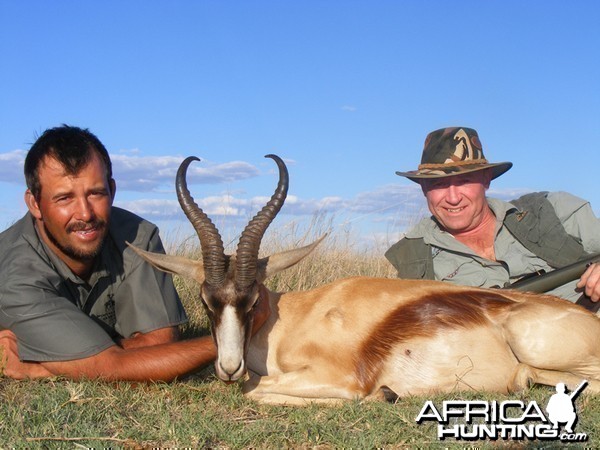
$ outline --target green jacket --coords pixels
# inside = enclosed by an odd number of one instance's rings
[[[549,192],[538,192],[525,195],[510,202],[515,208],[507,212],[503,223],[516,239],[526,248],[554,268],[562,267],[577,261],[586,255],[582,245],[577,239],[567,233],[556,214],[554,208],[547,198]],[[418,279],[435,279],[431,245],[425,243],[423,238],[404,238],[395,244],[386,252],[385,256],[397,270],[399,278]]]

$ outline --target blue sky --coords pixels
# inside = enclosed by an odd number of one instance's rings
[[[90,128],[104,143],[113,157],[118,190],[116,203],[158,222],[163,230],[186,225],[175,198],[172,181],[179,162],[190,154],[203,159],[191,167],[190,180],[193,196],[217,222],[235,235],[272,192],[276,183],[275,164],[262,156],[273,152],[287,160],[291,178],[290,195],[277,223],[310,221],[316,213],[332,217],[338,229],[354,228],[360,240],[392,242],[426,210],[417,185],[395,175],[395,171],[416,169],[427,132],[454,124],[477,129],[489,161],[513,161],[513,169],[493,182],[490,194],[507,199],[533,190],[566,190],[589,200],[600,216],[600,194],[595,176],[600,166],[600,3],[596,1],[182,1],[0,1],[0,187],[4,195],[0,207],[0,231],[24,214],[22,163],[28,147],[44,129],[65,123]]]

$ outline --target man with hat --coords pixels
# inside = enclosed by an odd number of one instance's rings
[[[484,156],[482,145],[475,130],[462,127],[452,127],[433,131],[426,137],[421,163],[416,171],[396,173],[420,184],[432,216],[424,219],[388,250],[385,255],[398,271],[398,276],[402,278],[442,280],[459,284],[483,287],[502,287],[528,276],[551,271],[577,261],[589,254],[600,252],[600,220],[596,218],[588,202],[564,192],[542,192],[528,194],[514,201],[506,202],[485,196],[491,181],[512,168],[511,162],[490,163]],[[600,264],[592,264],[579,279],[565,284],[548,293],[576,302],[584,293],[593,302],[600,301]]]

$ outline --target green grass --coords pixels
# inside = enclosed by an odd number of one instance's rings
[[[171,384],[134,385],[127,383],[74,382],[63,380],[17,382],[6,380],[0,381],[0,435],[2,448],[117,448],[181,447],[204,448],[417,448],[443,447],[458,448],[486,448],[515,445],[509,441],[475,442],[438,441],[435,426],[430,423],[418,425],[414,422],[426,399],[417,397],[405,398],[395,403],[372,402],[364,403],[351,401],[339,406],[276,407],[256,404],[242,397],[238,385],[226,386],[207,373]],[[583,397],[578,402],[579,421],[576,430],[586,432],[591,439],[584,446],[597,448],[600,410],[597,397]],[[499,401],[510,399],[536,400],[544,406],[552,390],[535,387],[526,392],[507,396],[477,393],[428,398],[439,404],[445,399],[486,399]],[[552,442],[530,442],[533,447],[549,447]]]
[[[0,449],[17,448],[61,449],[66,448],[132,448],[174,447],[239,449],[246,448],[457,448],[490,448],[503,447],[556,448],[560,441],[537,441],[521,444],[510,441],[439,441],[433,423],[416,424],[415,419],[426,400],[433,400],[438,406],[444,400],[511,400],[536,401],[543,408],[554,390],[546,387],[535,387],[523,392],[505,396],[487,393],[459,393],[443,396],[402,398],[396,403],[350,401],[337,406],[277,407],[257,404],[243,397],[238,384],[226,385],[216,380],[210,367],[190,377],[170,384],[151,384],[76,382],[60,379],[37,381],[16,381],[0,378]],[[271,289],[308,289],[340,277],[359,274],[394,277],[393,271],[382,257],[383,251],[355,253],[349,246],[333,238],[323,244],[312,258],[268,281]],[[577,399],[579,419],[576,431],[588,433],[589,441],[569,447],[592,448],[600,446],[600,396],[584,396]],[[192,321],[184,333],[188,336],[208,333],[204,312],[196,300],[197,286],[192,282],[176,279],[176,284]],[[295,242],[288,246],[265,245],[265,254],[302,244]],[[195,249],[185,249],[186,254],[192,254]]]

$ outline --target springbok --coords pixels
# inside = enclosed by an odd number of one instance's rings
[[[289,184],[287,168],[279,156],[266,155],[278,164],[279,181],[273,197],[242,231],[235,256],[225,255],[222,240],[216,227],[194,201],[187,187],[186,172],[190,163],[199,158],[189,157],[180,165],[176,180],[177,195],[183,210],[197,232],[201,243],[202,261],[176,256],[160,255],[136,249],[139,254],[158,269],[194,279],[201,284],[200,296],[209,317],[218,352],[215,368],[217,376],[226,381],[239,380],[249,368],[250,377],[244,384],[244,393],[262,403],[304,404],[308,401],[331,402],[341,399],[384,398],[391,392],[397,396],[459,390],[482,390],[504,392],[523,389],[530,383],[554,385],[562,381],[572,388],[584,378],[590,380],[589,391],[600,391],[600,319],[581,307],[555,297],[511,291],[500,291],[452,285],[440,282],[358,277],[339,280],[311,291],[281,293],[271,292],[263,284],[266,278],[295,264],[311,252],[320,240],[308,246],[258,259],[259,246],[264,233],[283,205]],[[251,338],[252,310],[259,300],[270,302],[271,315],[262,328]]]

